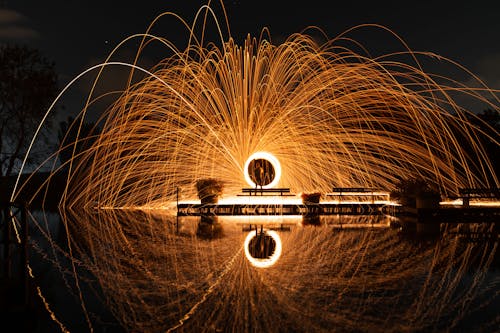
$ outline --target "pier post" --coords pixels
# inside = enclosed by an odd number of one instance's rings
[[[28,234],[28,224],[27,217],[26,206],[22,205],[20,208],[21,218],[21,228],[22,226],[21,235],[21,247],[20,260],[22,267],[22,271],[20,272],[21,286],[23,290],[24,298],[24,305],[29,307],[30,303],[29,276],[28,275]]]
[[[177,208],[176,215],[176,231],[178,234],[179,230],[179,187],[177,187],[176,190],[176,210]]]
[[[11,210],[12,208],[11,202],[7,204],[2,204],[2,208],[3,220],[1,224],[2,225],[3,259],[3,276],[6,278],[12,278],[13,268],[13,258],[15,254],[13,248],[15,244],[15,239],[13,233],[12,224],[13,214]]]

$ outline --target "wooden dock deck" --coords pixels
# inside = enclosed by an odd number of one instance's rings
[[[177,207],[177,216],[218,215],[222,216],[227,215],[291,215],[395,215],[399,210],[399,206],[379,203],[338,203],[324,202],[326,203],[308,204],[218,204],[202,204],[180,203]]]

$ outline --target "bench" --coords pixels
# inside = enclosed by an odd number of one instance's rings
[[[459,198],[462,198],[463,202],[463,206],[469,207],[470,199],[475,198],[483,198],[500,199],[500,188],[459,188]]]
[[[292,195],[289,188],[243,188],[242,191],[244,194],[242,195],[250,195],[250,196],[254,195],[258,195],[262,196],[267,195],[275,195],[280,194],[278,195],[283,196]]]

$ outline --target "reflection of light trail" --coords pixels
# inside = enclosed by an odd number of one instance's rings
[[[109,307],[126,331],[141,332],[165,332],[170,327],[180,327],[187,332],[198,332],[209,326],[222,331],[239,331],[250,326],[259,332],[292,331],[308,332],[326,331],[342,326],[346,331],[387,332],[388,328],[400,332],[428,331],[437,326],[450,328],[458,310],[461,317],[472,315],[495,303],[491,295],[497,295],[498,276],[489,281],[488,267],[495,256],[496,244],[464,244],[454,237],[434,243],[427,241],[415,244],[415,240],[405,241],[392,230],[376,224],[369,227],[371,217],[341,217],[345,223],[340,231],[338,220],[315,227],[294,227],[279,234],[282,251],[279,259],[272,267],[257,269],[242,253],[241,248],[247,236],[232,217],[224,217],[224,237],[207,241],[196,237],[197,219],[190,219],[176,231],[175,218],[161,211],[100,210],[96,212],[81,211],[76,217],[66,216],[74,252],[72,258],[80,268],[90,270],[104,294],[103,302]],[[68,274],[64,265],[66,253],[51,239],[56,252],[64,256],[60,263],[61,275],[67,277],[71,292],[75,287],[74,276]],[[67,312],[56,309],[58,317],[70,331],[81,330],[81,321],[74,322],[64,316]],[[95,318],[95,310],[86,296],[82,300],[88,308],[90,318]],[[485,325],[495,324],[495,318],[485,318]],[[475,272],[474,258],[481,261]],[[358,223],[364,224],[366,228],[356,228]],[[364,318],[354,322],[352,318]],[[318,321],[318,312],[323,320]]]
[[[259,233],[257,230],[249,232],[247,236],[244,243],[244,247],[245,255],[252,265],[259,268],[265,268],[273,266],[277,262],[281,255],[282,249],[281,239],[278,233],[272,230],[265,230]],[[263,258],[257,258],[251,255],[249,245],[252,240],[258,237],[264,237],[269,235],[275,243],[275,248],[273,252],[269,257]]]
[[[172,332],[178,329],[183,326],[186,321],[190,319],[190,318],[202,304],[206,301],[209,296],[218,285],[227,273],[232,267],[236,259],[240,253],[239,250],[227,264],[226,267],[216,280],[207,290],[203,295],[199,301],[184,315],[182,319],[180,319],[178,324],[168,329],[167,332]]]

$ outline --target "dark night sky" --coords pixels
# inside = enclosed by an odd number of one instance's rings
[[[242,0],[225,2],[233,37],[239,40],[249,33],[256,37],[263,27],[269,27],[274,40],[279,40],[310,25],[315,25],[324,29],[329,36],[333,37],[349,28],[362,23],[377,23],[392,29],[404,39],[412,50],[433,52],[452,59],[464,65],[484,79],[491,88],[500,89],[500,1],[442,1],[395,2],[371,1],[320,1],[310,0],[302,2],[279,1]],[[144,0],[131,2],[123,1],[88,0],[84,1],[68,0],[41,1],[37,0],[0,0],[0,42],[12,42],[25,43],[39,48],[46,57],[54,61],[62,85],[85,69],[103,59],[116,44],[132,34],[145,32],[148,25],[159,13],[172,10],[191,22],[197,9],[207,1],[189,1],[183,0],[161,1]],[[176,38],[186,37],[186,32],[171,20],[166,20],[153,32],[177,43]],[[391,48],[386,44],[390,37],[380,33],[374,34],[368,33],[362,36],[370,46],[383,52]],[[217,12],[221,13],[218,1],[213,1]],[[458,78],[466,82],[467,78]]]

